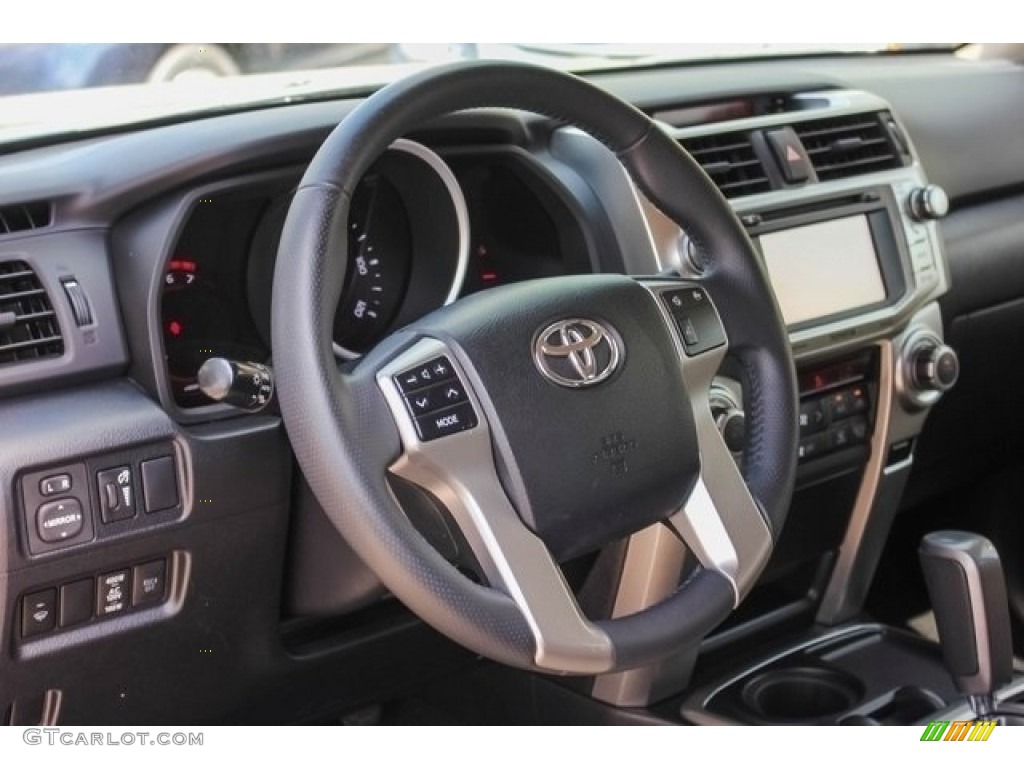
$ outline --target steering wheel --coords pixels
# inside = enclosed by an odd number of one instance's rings
[[[302,471],[333,524],[394,595],[436,629],[483,656],[517,667],[564,674],[596,674],[648,664],[699,640],[731,613],[762,571],[784,521],[793,487],[797,452],[797,387],[786,332],[764,269],[725,199],[690,156],[643,113],[577,77],[529,65],[469,61],[425,72],[378,90],[340,123],[319,149],[293,198],[280,243],[273,288],[272,337],[282,417]],[[700,280],[642,279],[606,274],[549,278],[494,288],[457,301],[392,334],[352,367],[341,370],[332,353],[332,322],[345,278],[349,205],[357,182],[391,142],[428,121],[459,110],[491,106],[527,110],[577,126],[613,150],[640,190],[710,255]],[[596,549],[659,522],[671,527],[693,552],[699,565],[669,598],[628,617],[591,621],[582,614],[557,562]],[[404,515],[388,480],[394,474],[425,488],[446,507],[482,568],[485,584],[470,580],[438,553]],[[708,387],[728,351],[742,365],[748,430],[742,475],[713,422]]]

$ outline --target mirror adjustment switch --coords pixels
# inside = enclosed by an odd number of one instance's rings
[[[25,543],[28,553],[33,555],[49,552],[84,543],[94,538],[94,528],[89,489],[90,477],[84,462],[51,467],[23,474],[18,483],[20,494],[20,504],[24,523]]]
[[[104,523],[109,523],[130,518],[135,515],[135,495],[132,480],[132,470],[130,466],[121,466],[97,472],[97,487],[101,513],[101,518]]]
[[[39,490],[41,495],[47,497],[56,496],[70,492],[72,488],[72,479],[70,474],[64,473],[42,478],[39,483]]]
[[[74,498],[68,498],[45,503],[38,508],[36,515],[36,521],[39,538],[47,544],[74,538],[84,529],[84,515],[80,502]]]

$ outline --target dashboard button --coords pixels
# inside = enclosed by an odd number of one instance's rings
[[[129,571],[126,569],[102,575],[99,580],[96,605],[96,614],[100,617],[112,615],[124,611],[130,603],[130,592]]]
[[[132,469],[128,466],[120,466],[97,473],[97,482],[101,511],[101,516],[104,523],[109,523],[130,518],[135,515],[135,501],[132,480]]]
[[[166,575],[166,561],[162,559],[136,566],[133,570],[133,583],[132,587],[133,605],[138,606],[162,601],[165,595]]]
[[[850,390],[845,389],[833,393],[828,396],[827,400],[833,421],[837,421],[845,418],[852,414],[853,410],[853,404]]]
[[[858,385],[853,387],[849,390],[849,394],[852,413],[858,414],[867,412],[869,408],[869,401],[867,389],[864,385]]]
[[[477,418],[471,404],[467,402],[416,419],[415,423],[420,439],[425,442],[433,440],[473,428],[477,425]]]
[[[68,493],[72,487],[72,480],[69,474],[64,473],[47,477],[40,480],[39,486],[41,495],[48,497]]]
[[[176,507],[179,500],[176,480],[174,460],[173,456],[166,456],[144,461],[140,466],[143,490],[144,508],[146,513],[151,513]]]
[[[829,447],[829,438],[827,433],[819,433],[801,439],[798,448],[798,459],[802,461],[814,458],[826,452]]]
[[[92,618],[93,612],[95,588],[94,581],[90,578],[63,585],[60,588],[59,615],[59,626],[66,627],[82,623]]]
[[[764,135],[776,159],[785,179],[789,183],[798,183],[806,181],[810,176],[811,165],[807,157],[805,149],[792,128],[787,127],[766,131]]]
[[[861,415],[850,420],[850,429],[852,436],[856,442],[863,442],[867,440],[868,436],[868,423],[866,418]]]
[[[80,502],[74,498],[69,498],[46,503],[40,506],[36,515],[37,530],[40,540],[46,543],[52,543],[73,538],[83,531],[84,523],[84,516]]]
[[[850,423],[845,421],[832,427],[829,433],[829,441],[832,448],[836,450],[840,450],[849,447],[855,442]]]
[[[33,637],[50,631],[56,626],[56,615],[57,593],[56,589],[47,589],[24,596],[22,603],[22,636],[26,638]]]
[[[825,428],[826,420],[823,405],[821,399],[816,399],[801,404],[799,415],[799,425],[801,437],[819,432]]]

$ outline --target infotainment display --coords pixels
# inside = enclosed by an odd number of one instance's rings
[[[883,302],[886,298],[886,291],[867,215],[856,215],[763,234],[759,238],[769,275],[787,325],[794,325]]]

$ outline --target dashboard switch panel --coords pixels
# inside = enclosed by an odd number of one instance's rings
[[[169,556],[151,557],[141,563],[127,563],[102,573],[82,574],[56,585],[39,586],[21,597],[21,636],[25,641],[47,633],[74,629],[127,613],[158,606],[166,603],[172,591],[169,587],[180,575],[181,552]]]
[[[179,520],[185,512],[186,499],[179,479],[182,459],[171,441],[161,441],[83,457],[76,463],[67,463],[27,470],[19,474],[14,489],[19,501],[23,548],[29,556],[42,555],[74,546],[121,538]]]
[[[24,474],[21,478],[20,485],[27,549],[32,554],[40,554],[90,541],[95,537],[92,517],[87,469],[84,463],[75,463]]]

